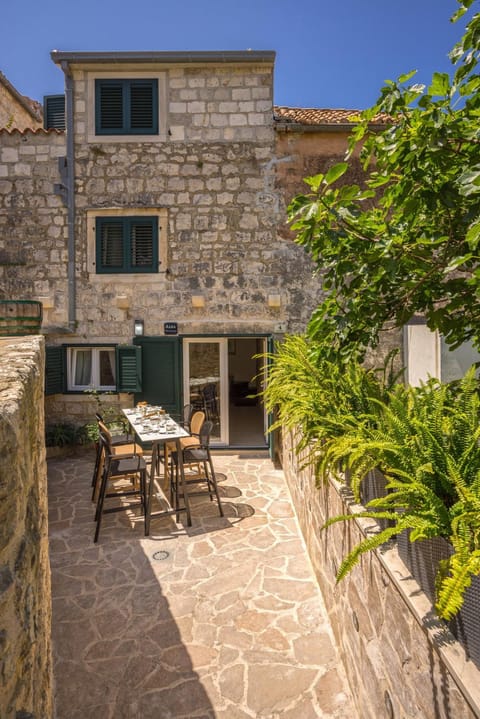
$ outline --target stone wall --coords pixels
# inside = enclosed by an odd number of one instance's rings
[[[35,299],[44,302],[44,318],[46,325],[64,324],[67,301],[67,212],[60,197],[54,193],[54,185],[60,183],[59,158],[65,156],[65,135],[56,131],[21,132],[0,130],[0,299]]]
[[[328,131],[314,130],[310,126],[307,131],[288,131],[278,130],[276,134],[276,156],[279,160],[275,165],[275,188],[281,200],[282,210],[286,219],[288,205],[297,194],[309,194],[310,187],[304,182],[304,178],[327,172],[334,165],[345,160],[350,130],[332,125]],[[388,354],[394,350],[400,350],[394,362],[396,372],[404,365],[401,350],[403,346],[403,331],[390,330],[382,332],[381,346],[367,353],[366,365],[380,367]],[[349,168],[340,182],[362,184],[364,176],[357,149],[351,159]],[[284,243],[293,242],[294,235],[285,221],[279,225],[278,232],[280,241]],[[316,274],[317,298],[321,300],[321,274]]]
[[[275,185],[276,152],[273,125],[272,67],[246,63],[222,66],[170,67],[164,74],[168,127],[164,140],[146,138],[141,142],[127,138],[101,137],[93,141],[88,129],[92,124],[92,81],[99,69],[74,70],[75,133],[77,306],[78,335],[90,340],[130,341],[134,317],[145,319],[145,335],[162,335],[164,321],[177,321],[180,333],[273,333],[280,324],[291,332],[302,331],[318,296],[318,282],[312,278],[312,266],[302,250],[289,239],[278,239],[278,228],[284,223],[284,205]],[[97,274],[91,260],[93,254],[89,221],[94,222],[95,211],[107,208],[162,208],[162,230],[165,234],[159,273],[138,276]],[[267,302],[270,294],[281,294],[281,308],[271,308]],[[204,307],[192,307],[193,295],[204,295]],[[120,70],[129,73],[127,65]]]
[[[36,719],[49,719],[52,715],[51,614],[50,574],[48,548],[47,484],[44,439],[43,385],[44,359],[43,338],[35,337],[0,340],[0,493],[0,718],[5,719],[18,719],[22,717]]]
[[[22,130],[26,128],[41,128],[43,124],[41,118],[37,119],[23,106],[22,101],[14,96],[15,90],[10,84],[3,74],[0,78],[0,128],[5,128],[12,129],[14,128]],[[33,104],[28,98],[22,98],[27,105]]]
[[[360,717],[364,719],[418,719],[472,719],[480,716],[480,672],[465,656],[465,652],[443,623],[435,617],[431,604],[411,576],[399,556],[395,546],[364,555],[350,574],[337,585],[334,577],[343,558],[365,535],[366,528],[376,524],[371,520],[359,519],[332,525],[328,530],[320,531],[328,518],[358,510],[341,487],[333,481],[317,489],[311,468],[302,468],[304,458],[298,456],[295,449],[298,438],[284,431],[282,457],[283,467],[312,562],[322,592]]]

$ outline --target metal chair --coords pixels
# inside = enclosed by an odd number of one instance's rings
[[[114,453],[109,434],[101,431],[100,436],[104,461],[95,515],[96,527],[94,538],[94,543],[98,541],[103,514],[131,509],[132,504],[117,504],[108,507],[104,507],[105,499],[132,497],[140,497],[140,503],[146,523],[147,501],[147,470],[144,458],[139,453]],[[119,482],[123,480],[128,480],[128,486],[122,485],[111,491],[107,491],[112,482]]]
[[[189,436],[180,439],[180,443],[183,448],[194,446],[198,446],[200,442],[199,437],[200,432],[205,419],[205,413],[202,411],[194,411],[190,415],[189,425],[183,428],[190,432]],[[165,480],[164,489],[166,489],[168,484],[168,473],[169,457],[171,453],[176,451],[177,447],[176,442],[166,442],[164,448],[164,456],[161,458],[159,453],[158,460],[164,462],[165,468]],[[157,472],[159,472],[159,467],[157,467]],[[190,405],[186,405],[188,408]]]
[[[108,435],[113,454],[143,454],[143,449],[138,443],[134,441],[132,434],[112,435],[99,414],[96,414],[98,424],[99,432]],[[92,487],[92,502],[96,498],[104,461],[104,450],[100,438],[97,443],[97,449],[95,462],[91,485]],[[119,440],[124,437],[130,438],[124,442]]]
[[[213,422],[206,420],[202,425],[199,434],[199,445],[187,446],[182,451],[184,474],[183,486],[185,492],[188,492],[188,497],[209,495],[211,502],[216,497],[220,516],[224,516],[223,509],[220,498],[210,450],[210,438],[213,427]],[[172,506],[178,507],[179,497],[179,472],[178,451],[170,452],[170,473],[171,477],[170,492],[170,499]],[[189,492],[188,485],[206,483],[206,490]],[[188,471],[192,472],[189,476]]]
[[[128,443],[133,441],[133,435],[128,431],[125,433],[111,435],[112,439],[112,446],[115,446],[119,444],[123,444]],[[95,415],[98,423],[103,423],[106,427],[106,423],[103,417],[100,413],[96,412]]]
[[[97,486],[100,467],[101,457],[101,444],[98,439],[96,458],[91,485],[93,489],[93,494],[95,494],[95,486]],[[129,432],[115,435],[111,435],[111,442],[112,446],[124,445],[134,442],[133,437]],[[106,429],[106,424],[104,418],[100,413],[96,412],[95,417],[97,421],[99,430],[102,424]]]

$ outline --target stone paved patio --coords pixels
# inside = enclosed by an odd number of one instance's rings
[[[143,537],[143,520],[137,510],[104,516],[98,545],[93,544],[94,529],[90,482],[94,458],[91,452],[76,456],[49,460],[50,542],[53,602],[53,630],[56,719],[258,719],[356,718],[343,670],[338,659],[323,604],[299,530],[282,471],[276,469],[265,455],[215,454],[226,517],[220,518],[215,505],[205,498],[195,498],[192,528],[171,518],[152,519],[151,537]]]

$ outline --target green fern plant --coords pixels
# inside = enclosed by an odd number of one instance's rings
[[[442,563],[437,579],[437,612],[447,620],[462,606],[464,591],[471,581],[471,575],[480,573],[480,440],[478,383],[473,366],[460,383],[453,387],[431,380],[418,388],[398,386],[390,391],[388,401],[370,398],[378,410],[373,417],[366,412],[349,431],[329,442],[318,463],[320,481],[333,472],[341,461],[351,472],[352,491],[358,502],[361,481],[368,470],[378,467],[385,474],[387,495],[369,502],[360,514],[336,516],[325,523],[325,528],[339,521],[347,521],[359,516],[390,520],[392,525],[359,543],[345,558],[338,571],[337,581],[341,580],[353,567],[364,552],[374,549],[405,529],[410,529],[410,542],[441,535],[453,546],[453,555]]]
[[[391,353],[382,367],[368,370],[353,362],[332,361],[320,343],[309,340],[304,336],[287,336],[282,344],[277,345],[273,354],[262,355],[269,369],[268,384],[262,394],[267,410],[276,413],[277,419],[271,428],[301,429],[301,438],[297,448],[298,452],[308,447],[306,465],[316,461],[319,455],[323,454],[332,437],[340,437],[350,428],[356,426],[358,416],[366,413],[375,414],[376,408],[372,403],[372,398],[379,400],[385,399],[390,389],[399,378],[393,369],[395,354]]]

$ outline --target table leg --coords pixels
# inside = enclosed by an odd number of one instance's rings
[[[152,449],[152,456],[150,469],[150,473],[148,485],[148,491],[146,507],[145,512],[145,536],[149,536],[150,526],[151,510],[154,488],[155,476],[155,472],[157,464],[158,452],[158,443],[154,443]]]
[[[190,526],[192,525],[190,507],[185,479],[183,460],[183,450],[181,440],[177,438],[176,442],[177,454],[178,481],[182,490],[184,501],[185,508],[187,516],[187,525]],[[179,516],[177,512],[177,522],[179,518]]]

